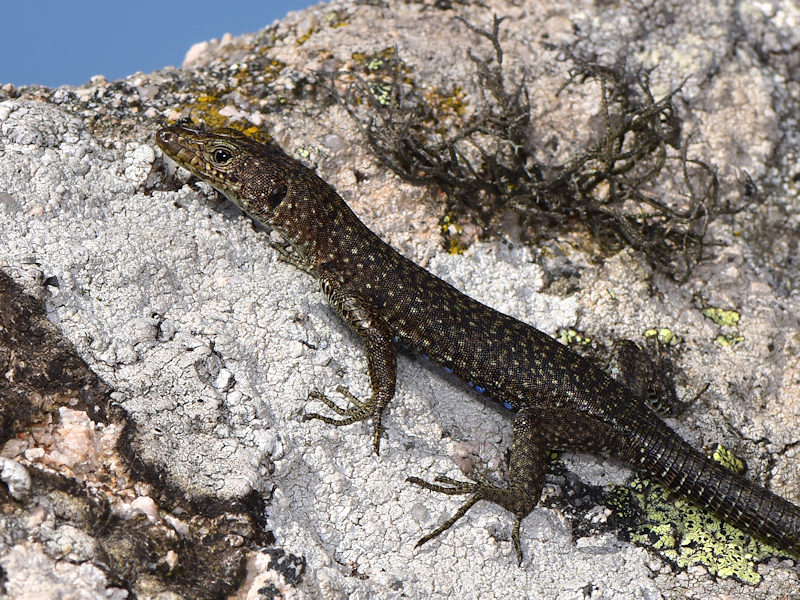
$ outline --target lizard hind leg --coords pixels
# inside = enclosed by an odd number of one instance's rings
[[[443,525],[418,540],[417,547],[439,535],[448,529],[467,513],[470,508],[480,500],[487,500],[500,505],[515,514],[515,521],[512,531],[512,542],[520,564],[522,555],[519,535],[521,520],[535,508],[541,495],[547,465],[548,445],[547,435],[542,430],[542,421],[538,418],[541,411],[529,406],[518,411],[515,417],[511,453],[509,461],[509,482],[507,486],[494,485],[480,478],[470,482],[459,481],[448,477],[437,477],[434,484],[416,477],[410,477],[407,481],[424,488],[449,495],[473,494]]]
[[[538,504],[544,483],[549,451],[560,450],[601,451],[608,446],[610,439],[601,423],[575,410],[527,406],[520,409],[515,416],[507,486],[494,485],[479,478],[469,482],[460,481],[446,477],[437,477],[434,484],[416,477],[410,477],[407,481],[424,488],[449,495],[472,494],[470,498],[443,524],[419,540],[419,546],[436,537],[448,529],[467,513],[470,508],[480,500],[487,500],[500,505],[514,514],[515,519],[511,534],[511,538],[519,564],[522,560],[520,537],[521,522]]]
[[[661,357],[658,344],[655,360],[647,350],[630,340],[623,339],[616,343],[611,353],[606,370],[616,380],[627,388],[638,399],[644,402],[661,417],[673,417],[683,412],[688,404],[678,399],[673,381],[667,369],[669,361]]]

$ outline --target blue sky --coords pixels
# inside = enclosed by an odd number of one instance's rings
[[[120,78],[138,71],[148,72],[170,65],[180,66],[186,52],[193,43],[219,37],[228,32],[234,35],[258,31],[289,12],[316,4],[319,0],[219,0],[171,1],[137,0],[133,2],[121,2],[90,0],[2,0],[0,15],[0,82],[18,85],[38,83],[53,87],[64,84],[79,85],[89,80],[93,75],[102,74],[110,80]]]

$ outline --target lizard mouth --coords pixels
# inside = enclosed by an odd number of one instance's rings
[[[207,129],[202,123],[194,123],[189,117],[184,117],[179,120],[173,125],[161,128],[156,134],[156,143],[171,159],[179,158],[188,162],[191,161],[192,156],[200,153],[200,149],[199,145],[195,139],[198,134],[206,133]]]
[[[180,166],[188,170],[194,175],[200,177],[203,171],[202,149],[199,143],[195,141],[195,135],[203,130],[186,127],[183,120],[174,125],[162,128],[156,133],[156,142],[159,147],[166,155]]]
[[[187,149],[192,146],[190,135],[185,135],[193,131],[180,125],[175,125],[160,129],[156,135],[156,143],[169,157],[174,159],[178,158],[184,160],[189,161],[194,153]]]

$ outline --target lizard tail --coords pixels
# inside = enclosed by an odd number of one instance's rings
[[[750,481],[741,475],[727,469],[694,449],[662,422],[657,424],[649,423],[644,427],[639,425],[635,443],[628,443],[619,453],[622,459],[641,468],[679,494],[710,510],[723,520],[750,534],[761,538],[784,550],[800,555],[800,508]]]

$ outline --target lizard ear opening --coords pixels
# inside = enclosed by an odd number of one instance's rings
[[[278,182],[272,189],[269,194],[267,198],[267,202],[271,209],[276,209],[281,203],[285,197],[287,192],[287,188],[286,184],[282,182]]]

